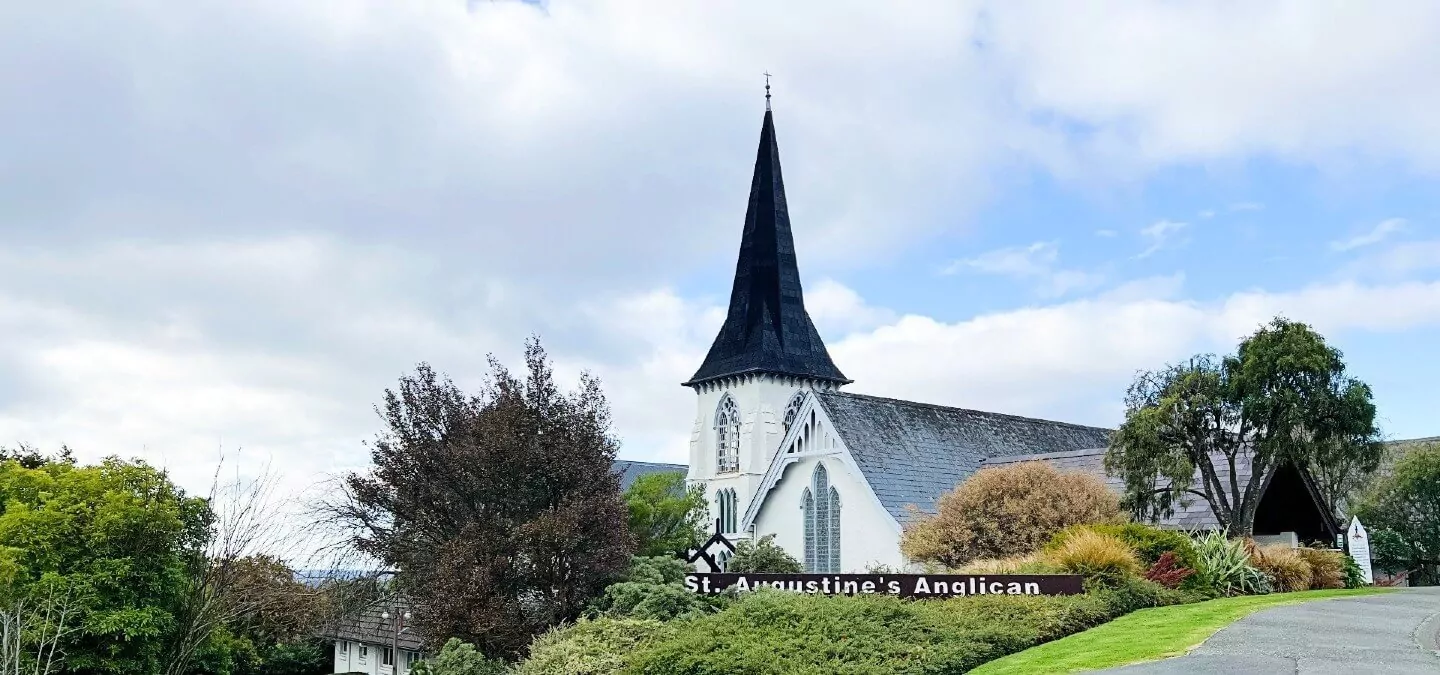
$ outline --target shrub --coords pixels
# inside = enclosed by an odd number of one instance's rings
[[[1178,589],[1183,583],[1194,575],[1195,569],[1181,566],[1176,555],[1173,551],[1166,551],[1144,574],[1145,579],[1159,584],[1165,588]]]
[[[636,647],[626,672],[654,675],[717,673],[777,674],[880,673],[956,673],[969,671],[984,662],[1103,623],[1112,615],[1108,603],[1094,596],[979,596],[941,600],[910,601],[887,596],[817,597],[774,591],[757,591],[719,613],[672,624]]]
[[[1117,537],[1083,529],[1068,535],[1059,545],[1045,552],[1045,558],[1067,573],[1083,575],[1090,583],[1105,587],[1115,587],[1127,578],[1139,575],[1141,568],[1133,549]]]
[[[1079,524],[1120,522],[1121,517],[1117,498],[1100,479],[1085,473],[1062,473],[1044,462],[1027,462],[1011,466],[983,469],[938,499],[934,516],[918,516],[902,536],[901,547],[906,556],[917,561],[935,561],[954,568],[977,559],[997,559],[1034,552],[1065,527]]]
[[[1051,541],[1051,545],[1058,545],[1070,533],[1079,529],[1087,529],[1118,537],[1134,549],[1141,563],[1147,566],[1155,565],[1166,553],[1172,553],[1179,566],[1193,569],[1197,563],[1194,540],[1183,532],[1163,529],[1140,523],[1125,523],[1123,524],[1095,524],[1072,527],[1057,534]]]
[[[1281,592],[1291,592],[1310,589],[1312,569],[1309,563],[1296,549],[1284,544],[1273,544],[1262,547],[1255,546],[1253,541],[1247,540],[1247,550],[1251,563],[1271,578],[1275,590]]]
[[[998,559],[983,559],[971,561],[952,572],[959,574],[1054,574],[1064,572],[1059,566],[1032,553],[1027,555]]]
[[[689,592],[683,586],[683,579],[688,570],[686,564],[678,559],[663,557],[634,557],[625,580],[606,587],[604,594],[593,603],[588,614],[592,616],[628,617],[640,619],[669,620],[696,612],[708,611],[713,605],[713,601],[705,596]]]
[[[1343,558],[1344,567],[1343,571],[1344,579],[1344,587],[1348,589],[1362,587],[1366,585],[1363,572],[1359,566],[1350,555],[1344,555]]]
[[[775,534],[763,536],[756,544],[744,539],[736,545],[736,551],[726,567],[726,572],[739,573],[802,573],[804,569],[801,563],[774,542]]]
[[[1120,616],[1136,610],[1155,607],[1183,604],[1191,600],[1185,594],[1162,586],[1156,582],[1134,577],[1125,577],[1111,587],[1095,589],[1092,593],[1106,603],[1112,616]]]
[[[450,638],[438,654],[431,659],[417,663],[410,670],[411,675],[505,675],[509,670],[503,661],[486,658],[473,644],[465,643],[457,638]]]
[[[1268,577],[1251,564],[1242,541],[1228,539],[1222,531],[1212,531],[1199,536],[1195,541],[1198,562],[1195,575],[1200,586],[1212,592],[1222,595],[1264,594],[1271,592],[1272,586]]]
[[[530,647],[530,656],[515,668],[515,675],[604,675],[621,672],[627,657],[640,642],[660,629],[663,624],[653,620],[601,618],[594,620],[582,619],[576,624],[554,629],[537,637]]]
[[[1340,551],[1303,547],[1295,550],[1308,564],[1310,569],[1309,589],[1336,589],[1345,587],[1344,559],[1348,556]]]

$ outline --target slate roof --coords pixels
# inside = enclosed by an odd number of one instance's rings
[[[758,372],[797,376],[841,384],[850,382],[834,364],[804,306],[802,289],[786,200],[772,112],[766,108],[727,318],[702,364],[685,387],[728,376]]]
[[[688,465],[617,460],[613,464],[613,470],[621,476],[621,491],[627,490],[634,481],[641,476],[653,473],[670,472],[688,473]]]
[[[902,524],[910,517],[906,506],[912,504],[923,513],[934,513],[934,501],[979,469],[988,457],[1072,451],[1108,445],[1109,429],[833,391],[813,392],[883,506]]]
[[[1102,464],[1107,448],[1101,447],[1068,452],[1063,452],[987,458],[985,467],[1000,466],[1028,461],[1044,461],[1064,472],[1081,472],[1093,475],[1104,481],[1111,490],[1118,494],[1124,494],[1124,483],[1123,478],[1107,475]],[[1188,530],[1206,530],[1217,529],[1221,526],[1206,502],[1198,497],[1190,497],[1187,504],[1176,504],[1173,516],[1155,522],[1158,527]],[[1237,481],[1242,490],[1249,484],[1251,476],[1251,465],[1244,455],[1236,464]],[[1220,456],[1213,460],[1219,480],[1228,485],[1230,472],[1226,461]]]
[[[395,635],[392,621],[381,618],[385,611],[402,612],[409,610],[409,603],[402,599],[392,599],[370,605],[359,611],[341,618],[336,624],[323,631],[322,637],[335,640],[346,640],[382,646],[390,646]],[[398,634],[398,649],[403,650],[423,652],[422,637],[413,625]],[[373,657],[377,659],[381,657],[377,654]]]

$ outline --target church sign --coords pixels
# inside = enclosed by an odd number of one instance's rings
[[[732,589],[743,592],[765,588],[820,595],[890,595],[906,598],[942,598],[978,595],[1074,595],[1083,593],[1083,577],[1078,575],[932,575],[910,574],[777,574],[691,573],[685,577],[685,586],[690,592],[713,595]]]

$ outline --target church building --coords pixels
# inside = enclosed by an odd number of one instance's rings
[[[1017,461],[1048,461],[1063,469],[1099,472],[1111,429],[842,392],[852,381],[836,366],[806,310],[784,187],[774,120],[767,100],[727,317],[698,371],[684,385],[697,393],[697,411],[690,442],[688,481],[704,487],[720,530],[732,541],[775,535],[775,541],[814,573],[856,573],[879,564],[898,569],[909,565],[898,548],[903,526],[914,512],[933,513],[936,499],[982,467]],[[1171,527],[1206,527],[1203,506],[1180,511]],[[1309,504],[1305,523],[1324,522]],[[1332,519],[1313,529],[1338,533]]]

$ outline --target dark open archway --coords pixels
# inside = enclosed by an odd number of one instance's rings
[[[1314,541],[1333,543],[1336,532],[1333,520],[1324,515],[1300,471],[1292,463],[1286,462],[1277,470],[1264,491],[1256,510],[1252,531],[1257,535],[1275,535],[1285,532],[1295,532],[1302,544]]]

